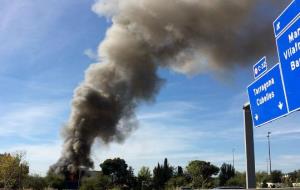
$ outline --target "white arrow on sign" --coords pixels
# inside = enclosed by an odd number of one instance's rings
[[[280,101],[278,105],[278,107],[281,111],[283,107],[283,103]]]
[[[256,113],[255,115],[255,119],[256,121],[260,118],[259,117]]]

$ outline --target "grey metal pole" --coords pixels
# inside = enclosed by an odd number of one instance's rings
[[[267,165],[267,174],[269,174],[269,165],[268,167],[269,163],[269,159],[267,157],[266,161]]]
[[[249,189],[255,189],[256,187],[255,165],[254,143],[253,132],[253,126],[251,114],[250,104],[248,103],[247,103],[243,106],[244,114],[244,131],[246,159],[246,188]]]
[[[268,132],[267,139],[268,137],[268,147],[269,161],[270,175],[272,171],[271,162],[271,155],[270,142],[270,136],[271,132]]]

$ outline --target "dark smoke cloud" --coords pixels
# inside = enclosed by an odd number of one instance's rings
[[[157,93],[164,82],[157,74],[158,67],[167,67],[181,73],[193,74],[210,69],[221,69],[241,65],[249,64],[251,60],[255,60],[263,55],[275,52],[272,28],[272,21],[280,11],[285,3],[273,0],[146,0],[103,0],[95,3],[93,10],[100,15],[105,16],[112,21],[112,26],[108,29],[105,40],[100,44],[98,49],[99,63],[91,65],[86,71],[85,79],[75,91],[72,103],[72,110],[70,118],[64,129],[64,147],[61,158],[49,169],[57,172],[76,171],[79,166],[93,167],[93,163],[90,157],[91,147],[96,138],[106,143],[114,141],[122,142],[126,137],[137,125],[134,113],[135,107],[142,101],[153,101]]]

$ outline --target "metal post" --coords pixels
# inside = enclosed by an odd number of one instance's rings
[[[256,187],[255,167],[255,162],[254,147],[253,130],[253,126],[251,114],[250,104],[248,103],[243,106],[244,112],[244,122],[245,142],[246,162],[246,188],[249,189],[255,189]]]
[[[269,174],[269,165],[268,167],[269,163],[269,159],[267,157],[266,161],[267,165],[267,174]]]
[[[271,162],[271,155],[270,142],[270,136],[271,132],[268,132],[267,139],[268,137],[268,149],[269,159],[269,163],[270,175],[272,171]]]

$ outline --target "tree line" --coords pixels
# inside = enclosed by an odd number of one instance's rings
[[[186,167],[178,166],[171,166],[166,157],[162,163],[158,163],[152,171],[146,166],[141,167],[135,176],[133,168],[127,165],[126,160],[119,158],[115,158],[106,160],[100,164],[101,171],[90,171],[84,170],[80,171],[81,176],[78,180],[78,184],[81,190],[105,190],[110,189],[119,190],[125,190],[129,189],[136,190],[171,190],[181,187],[200,188],[212,188],[220,186],[232,186],[245,187],[245,181],[246,177],[244,173],[236,171],[232,165],[224,163],[219,167],[207,161],[197,160],[190,161]],[[0,188],[10,189],[27,188],[35,190],[42,190],[48,187],[56,189],[66,189],[66,176],[53,173],[49,173],[44,177],[36,175],[29,175],[29,167],[27,162],[23,160],[22,154],[0,154]],[[279,170],[273,170],[270,176],[265,172],[257,172],[256,177],[258,187],[266,187],[267,182],[282,183],[289,187],[293,183],[300,182],[300,170],[295,171],[285,175]]]

